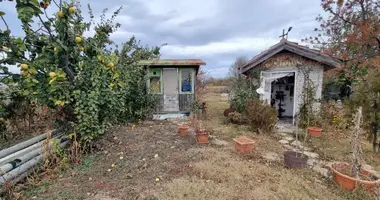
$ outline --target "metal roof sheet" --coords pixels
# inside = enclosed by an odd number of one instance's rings
[[[199,59],[161,59],[159,60],[142,60],[138,63],[139,65],[158,66],[163,66],[168,65],[172,66],[189,65],[206,65],[206,64],[203,60]]]

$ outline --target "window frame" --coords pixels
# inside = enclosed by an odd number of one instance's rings
[[[147,80],[148,92],[150,94],[163,94],[163,69],[161,68],[148,68],[148,82]],[[160,79],[160,92],[156,92],[152,93],[150,87],[150,81],[151,77],[158,77],[156,76],[151,76],[150,72],[151,70],[155,70],[159,71]]]
[[[193,68],[180,68],[178,73],[179,79],[179,94],[194,94],[195,86],[195,69]],[[192,88],[191,92],[183,92],[182,89],[182,72],[185,71],[186,71],[189,70],[191,71],[191,88]]]

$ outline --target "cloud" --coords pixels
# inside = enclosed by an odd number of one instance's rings
[[[123,6],[119,16],[114,20],[122,25],[120,29],[112,35],[112,39],[119,44],[126,41],[133,35],[140,39],[142,44],[152,46],[160,45],[164,43],[169,44],[162,48],[162,58],[201,58],[208,64],[204,67],[213,77],[222,77],[227,75],[229,67],[238,56],[252,57],[279,41],[279,35],[290,26],[294,27],[289,36],[289,40],[296,41],[313,34],[313,29],[318,25],[314,18],[323,12],[320,6],[320,1],[290,0],[212,0],[205,1],[197,0],[113,0],[105,1],[81,0],[83,15],[88,19],[86,4],[90,3],[95,17],[95,21],[99,21],[103,8],[109,8],[107,17],[111,16],[114,11]],[[3,9],[7,12],[6,18],[12,29],[12,33],[19,34],[21,29],[18,21],[13,2],[2,2]],[[56,11],[52,10],[51,14]],[[90,31],[88,34],[94,33]]]
[[[170,55],[193,56],[199,57],[204,56],[208,56],[212,55],[217,56],[221,54],[230,53],[249,51],[255,52],[263,50],[265,48],[270,46],[274,44],[279,41],[277,39],[267,38],[234,38],[223,41],[217,42],[212,42],[207,44],[201,45],[168,45],[162,48],[162,53]]]

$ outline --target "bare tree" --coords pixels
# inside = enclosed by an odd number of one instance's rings
[[[240,74],[240,67],[244,66],[248,61],[248,59],[246,57],[242,56],[241,57],[237,57],[235,61],[230,67],[228,76],[234,78],[238,78]]]

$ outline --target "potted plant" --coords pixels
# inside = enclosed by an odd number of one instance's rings
[[[290,168],[297,169],[302,168],[306,168],[307,166],[307,164],[308,156],[307,156],[303,153],[304,151],[304,145],[302,145],[302,150],[300,153],[297,149],[299,146],[297,143],[296,148],[296,150],[294,151],[285,151],[284,154],[284,163],[285,167]],[[296,119],[296,140],[294,141],[298,141],[298,119]],[[305,143],[306,135],[305,133],[304,137],[303,144]]]
[[[178,128],[178,132],[180,136],[185,136],[189,135],[189,126],[186,124],[182,124],[184,125],[179,125]]]
[[[301,96],[302,102],[300,109],[300,114],[295,117],[296,129],[296,140],[298,143],[298,136],[300,121],[301,120],[302,125],[308,127],[310,123],[310,119],[313,111],[312,111],[314,96],[315,94],[312,81],[309,79],[310,69],[302,67],[303,66],[298,66],[298,70],[304,75],[304,81],[303,88]],[[284,163],[285,167],[290,168],[307,168],[307,163],[308,157],[304,153],[304,145],[307,138],[308,132],[307,128],[303,138],[302,146],[301,149],[297,142],[295,151],[284,151]]]
[[[304,69],[304,74],[305,78],[303,91],[302,96],[303,104],[301,110],[301,117],[303,121],[303,125],[307,127],[307,132],[309,136],[316,137],[320,137],[322,134],[322,128],[316,127],[318,118],[315,114],[316,113],[313,107],[317,101],[315,97],[316,93],[316,88],[313,83],[310,79],[308,75],[310,72],[309,73],[307,69],[305,71]],[[314,124],[311,127],[310,124]]]
[[[255,141],[245,136],[241,136],[239,137],[234,139],[235,145],[236,150],[241,154],[247,154],[253,152],[254,148]]]
[[[197,117],[195,117],[195,131],[198,145],[199,144],[207,144],[208,142],[208,135],[207,131],[203,128],[203,125],[202,120]]]
[[[318,137],[322,136],[322,128],[314,127],[308,127],[307,130],[309,135],[313,137]]]
[[[354,121],[355,126],[351,134],[352,159],[350,164],[344,163],[335,163],[330,166],[334,182],[341,186],[343,188],[348,191],[352,191],[356,189],[359,185],[364,186],[365,189],[370,190],[380,183],[379,177],[377,177],[369,171],[362,169],[362,151],[360,139],[359,137],[360,133],[360,125],[362,117],[362,108],[360,107],[357,111]]]

